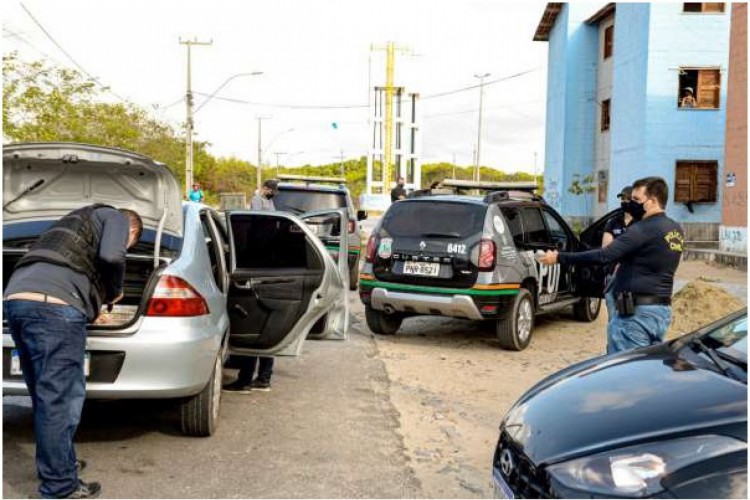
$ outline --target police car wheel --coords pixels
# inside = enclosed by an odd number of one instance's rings
[[[513,303],[512,308],[508,313],[506,317],[497,322],[496,332],[501,348],[509,350],[521,351],[529,345],[531,339],[534,321],[534,301],[532,295],[528,290],[521,288]]]
[[[592,322],[597,319],[601,308],[601,298],[584,297],[573,306],[573,315],[576,320],[584,322]]]
[[[385,335],[390,335],[395,334],[400,327],[403,319],[403,316],[397,313],[389,314],[376,310],[369,306],[365,306],[365,311],[366,321],[368,326],[373,333]]]

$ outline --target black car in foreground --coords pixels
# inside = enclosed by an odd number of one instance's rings
[[[502,421],[499,440],[493,457],[492,478],[496,498],[747,498],[747,309],[743,309],[693,333],[666,343],[584,361],[552,375],[529,390],[511,409]]]

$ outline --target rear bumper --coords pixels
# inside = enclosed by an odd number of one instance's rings
[[[195,395],[203,389],[210,379],[216,357],[221,348],[223,333],[216,325],[211,325],[210,315],[192,318],[141,318],[136,333],[126,336],[103,336],[91,331],[86,342],[86,349],[91,355],[91,375],[86,385],[87,397],[93,399],[150,399],[177,398]],[[28,392],[22,378],[9,376],[9,368],[7,364],[3,368],[3,395],[24,395]],[[9,356],[14,343],[5,328],[3,334],[3,356]]]
[[[464,295],[441,295],[419,294],[388,290],[381,288],[373,288],[370,297],[371,306],[376,310],[401,312],[414,314],[433,315],[439,315],[479,320],[485,319],[472,298]]]

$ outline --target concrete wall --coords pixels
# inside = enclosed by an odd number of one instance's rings
[[[724,186],[722,222],[720,230],[720,248],[725,251],[747,253],[747,119],[747,4],[732,4],[727,106],[725,161],[725,176],[719,180]],[[734,174],[734,185],[730,186],[727,178],[728,174]]]
[[[602,108],[601,104],[604,100],[612,98],[614,60],[617,56],[617,48],[618,40],[614,36],[613,55],[604,59],[605,30],[615,24],[615,16],[611,15],[599,22],[596,86],[596,121],[594,125],[594,162],[595,180],[597,184],[597,190],[594,194],[594,216],[601,217],[608,211],[609,183],[611,147],[611,130],[601,131]],[[599,178],[603,175],[607,180],[607,187],[604,192],[600,192]],[[603,202],[599,202],[601,197],[605,198]]]
[[[701,15],[682,13],[682,3],[650,4],[650,10],[645,151],[642,167],[649,174],[664,177],[670,189],[669,215],[678,221],[686,224],[713,223],[717,226],[721,218],[721,202],[724,183],[719,182],[717,202],[694,205],[694,213],[690,213],[685,204],[674,204],[675,164],[676,160],[716,160],[719,164],[719,180],[723,174],[727,85],[728,46],[730,13]],[[721,89],[719,110],[678,108],[679,68],[684,66],[703,67],[712,66],[721,68]]]

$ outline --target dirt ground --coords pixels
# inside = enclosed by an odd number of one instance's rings
[[[499,350],[492,330],[474,322],[435,317],[408,318],[396,336],[376,336],[376,344],[389,376],[391,401],[399,413],[400,429],[411,465],[422,485],[424,496],[436,498],[490,497],[490,465],[501,419],[518,397],[540,379],[578,361],[605,353],[606,312],[605,308],[594,323],[578,323],[566,312],[538,318],[531,345],[523,353]],[[678,272],[678,287],[702,277],[704,293],[724,287],[746,304],[747,273],[698,261],[689,261],[682,264]],[[710,296],[692,297],[693,311],[705,309],[706,301],[716,301]],[[361,305],[355,308],[355,314],[362,315]]]

